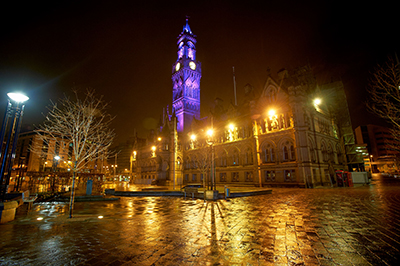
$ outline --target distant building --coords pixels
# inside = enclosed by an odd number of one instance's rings
[[[241,103],[224,106],[222,99],[217,99],[209,117],[200,118],[200,88],[201,66],[196,57],[196,39],[187,22],[178,38],[178,57],[172,68],[173,97],[172,102],[173,110],[165,109],[157,131],[144,141],[135,136],[131,153],[131,169],[134,182],[139,183],[181,184],[203,182],[210,179],[211,165],[215,168],[215,179],[217,184],[269,186],[330,186],[335,184],[335,170],[363,170],[363,162],[358,153],[352,128],[342,82],[338,81],[328,84],[318,85],[310,67],[306,66],[291,70],[282,69],[275,77],[269,76],[263,88],[255,88],[248,84],[245,88],[245,97]],[[207,131],[212,128],[213,132],[212,136],[207,136]]]
[[[41,139],[37,133],[31,131],[29,132],[21,133],[18,138],[16,149],[15,158],[13,162],[13,169],[12,176],[21,175],[24,177],[42,178],[52,173],[56,173],[64,177],[68,177],[72,176],[71,170],[73,166],[72,163],[73,156],[72,147],[72,143],[65,139],[51,140],[50,142],[46,142]],[[79,172],[78,176],[102,176],[105,172],[106,160],[97,160],[88,162],[84,169]]]
[[[355,133],[357,144],[366,144],[368,151],[369,155],[369,159],[371,163],[373,172],[392,172],[399,171],[398,160],[400,155],[399,151],[393,148],[394,143],[394,139],[391,134],[390,129],[385,127],[374,125],[363,125],[365,126],[360,126],[355,129]]]

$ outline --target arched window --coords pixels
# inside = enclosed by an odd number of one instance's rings
[[[290,145],[290,154],[291,160],[295,161],[296,159],[295,150],[293,145],[294,144]]]
[[[343,155],[342,150],[339,144],[335,146],[337,147],[336,148],[338,161],[339,164],[342,164],[344,160],[343,159]]]
[[[292,161],[296,160],[295,151],[293,143],[289,141],[286,141],[284,144],[282,149],[283,153],[283,161]]]
[[[309,139],[309,143],[310,157],[311,162],[316,162],[316,151],[315,146],[311,139]]]
[[[252,150],[249,148],[247,148],[245,153],[244,156],[244,160],[245,160],[244,162],[246,165],[253,164],[253,157]]]
[[[185,164],[185,169],[190,169],[191,166],[190,159],[189,157],[186,157]]]
[[[332,147],[330,144],[328,147],[328,156],[329,160],[333,163],[335,163],[335,158]]]
[[[266,163],[270,162],[274,162],[275,160],[275,151],[273,145],[269,144],[267,144],[263,150],[262,157],[263,155],[263,161]]]
[[[329,157],[327,149],[325,142],[322,142],[321,144],[321,148],[322,158],[324,162],[328,162],[329,158]]]
[[[239,165],[239,155],[238,150],[235,149],[232,154],[232,165]]]
[[[288,161],[289,159],[289,155],[288,148],[289,147],[285,146],[283,148],[283,159],[284,161]]]
[[[192,165],[191,165],[193,169],[196,169],[197,167],[197,160],[196,156],[193,156],[192,161]]]
[[[227,165],[227,157],[225,152],[222,152],[220,155],[220,161],[219,159],[220,163],[221,168],[222,167],[226,167]]]

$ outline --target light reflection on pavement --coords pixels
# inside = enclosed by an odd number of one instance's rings
[[[2,236],[0,240],[0,265],[196,265],[370,265],[393,265],[399,260],[400,238],[399,220],[400,180],[388,179],[384,180],[377,177],[374,185],[355,188],[311,189],[273,189],[272,194],[211,202],[173,197],[121,197],[119,201],[75,202],[74,218],[68,219],[68,203],[37,203],[29,213],[19,212],[15,221],[0,225]],[[41,222],[36,219],[43,216]]]

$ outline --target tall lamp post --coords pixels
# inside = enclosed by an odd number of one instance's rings
[[[54,174],[51,187],[53,193],[55,191],[56,175],[58,165],[60,158],[60,156],[56,155],[53,160],[53,174]]]
[[[0,152],[1,152],[0,159],[1,166],[0,171],[0,199],[5,202],[6,195],[8,188],[11,174],[13,159],[15,156],[16,145],[20,129],[21,121],[23,114],[24,106],[26,106],[22,103],[26,101],[30,98],[20,93],[8,93],[7,96],[9,97],[0,133],[0,143],[1,147]]]
[[[210,145],[211,151],[211,190],[215,190],[216,186],[215,185],[215,179],[214,162],[214,143],[213,136],[214,132],[213,129],[209,129],[207,132],[207,134],[209,137],[208,144]]]

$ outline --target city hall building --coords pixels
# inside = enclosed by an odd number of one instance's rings
[[[223,106],[221,99],[215,99],[215,104],[208,117],[200,117],[200,102],[202,67],[196,56],[196,39],[187,20],[177,42],[177,60],[172,66],[172,108],[164,108],[159,127],[146,139],[135,137],[130,146],[130,169],[132,181],[136,183],[179,185],[190,183],[201,183],[213,177],[217,185],[285,186],[308,187],[335,185],[335,170],[362,170],[362,158],[355,149],[354,138],[342,82],[338,81],[328,84],[317,84],[310,66],[306,65],[292,70],[283,69],[275,75],[270,75],[262,88],[254,88],[249,84],[245,86],[245,97],[240,103]]]

